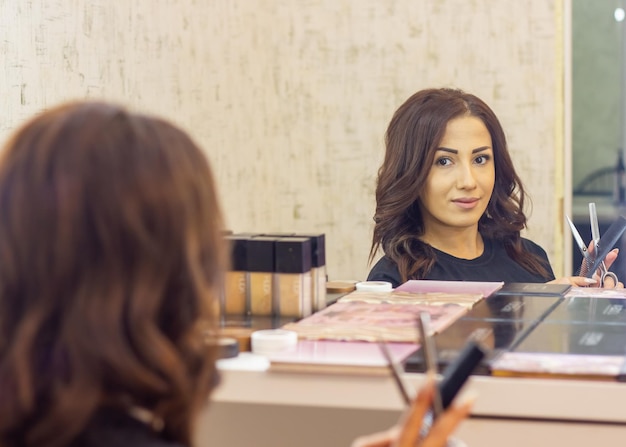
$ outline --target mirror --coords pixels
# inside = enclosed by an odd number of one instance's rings
[[[619,214],[626,214],[626,176],[624,172],[624,151],[626,147],[626,89],[626,0],[572,0],[572,184],[573,188],[572,207],[572,217],[586,243],[590,238],[588,202],[596,203],[601,234]],[[622,254],[611,271],[626,273],[626,238],[622,237],[621,246]],[[582,257],[574,244],[573,249],[574,256],[573,273],[578,271]]]

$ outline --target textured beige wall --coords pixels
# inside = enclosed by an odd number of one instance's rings
[[[534,202],[529,235],[544,246],[560,271],[560,239],[557,208],[561,167],[554,164],[562,149],[558,136],[561,93],[560,1],[532,0],[307,0],[1,0],[0,5],[0,96],[2,100],[0,139],[30,114],[66,98],[101,97],[117,100],[167,116],[185,127],[205,146],[216,171],[229,226],[236,231],[314,231],[327,233],[329,278],[364,278],[368,270],[366,261],[370,245],[375,174],[383,153],[383,133],[394,109],[417,89],[434,86],[457,86],[477,94],[493,106],[508,133],[512,154]]]

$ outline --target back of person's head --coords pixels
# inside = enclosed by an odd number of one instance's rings
[[[214,300],[221,285],[225,254],[222,245],[222,220],[210,167],[202,152],[184,131],[161,119],[127,111],[122,107],[102,102],[77,102],[51,109],[35,117],[15,133],[2,151],[0,170],[0,446],[64,446],[79,433],[99,408],[118,408],[122,411],[137,407],[154,412],[163,422],[163,437],[183,443],[190,443],[193,418],[207,397],[215,379],[214,350],[204,342],[204,332],[215,328]]]

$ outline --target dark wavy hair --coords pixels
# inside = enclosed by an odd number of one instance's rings
[[[375,225],[369,259],[371,263],[380,247],[391,260],[397,263],[402,280],[424,278],[433,266],[436,256],[432,248],[419,239],[424,230],[419,204],[419,197],[424,187],[438,147],[443,138],[448,122],[462,116],[473,116],[482,119],[492,138],[495,167],[495,186],[485,214],[479,219],[479,231],[484,236],[502,241],[508,254],[526,270],[539,273],[549,279],[550,275],[541,260],[522,249],[520,232],[526,225],[527,219],[524,213],[525,193],[520,179],[516,173],[508,151],[504,132],[495,114],[481,99],[457,89],[442,88],[419,91],[406,100],[393,115],[385,135],[386,151],[384,160],[378,172],[376,199]]]
[[[39,115],[19,129],[5,146],[0,163],[0,400],[0,446],[66,446],[81,433],[100,408],[128,411],[134,406],[150,410],[163,421],[163,438],[191,445],[194,419],[216,381],[215,344],[206,342],[217,331],[215,301],[221,287],[226,254],[222,244],[222,219],[211,171],[205,155],[185,132],[161,119],[131,112],[106,102],[78,102],[56,107]]]

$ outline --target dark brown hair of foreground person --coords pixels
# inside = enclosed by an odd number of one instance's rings
[[[419,197],[423,190],[439,144],[443,138],[448,121],[464,116],[473,116],[482,120],[491,135],[493,147],[496,180],[493,193],[486,212],[479,221],[479,232],[488,237],[503,241],[508,254],[524,268],[549,278],[548,272],[539,259],[521,249],[520,231],[526,226],[527,219],[524,213],[525,192],[521,181],[516,173],[508,151],[505,135],[500,123],[493,111],[480,98],[456,89],[442,88],[419,91],[406,100],[393,115],[385,135],[386,151],[384,160],[378,172],[376,195],[375,225],[370,253],[370,263],[380,247],[397,264],[403,281],[423,278],[432,268],[436,256],[432,248],[419,239],[424,230],[422,217],[419,206]]]
[[[163,120],[129,112],[112,104],[88,101],[61,106],[42,113],[19,129],[3,150],[0,162],[0,397],[0,446],[66,446],[82,429],[99,407],[117,407],[122,411],[134,406],[151,410],[164,421],[163,438],[189,445],[192,440],[192,422],[215,382],[215,351],[204,341],[206,329],[216,328],[213,301],[221,285],[225,256],[221,243],[222,220],[208,161],[187,134]]]

